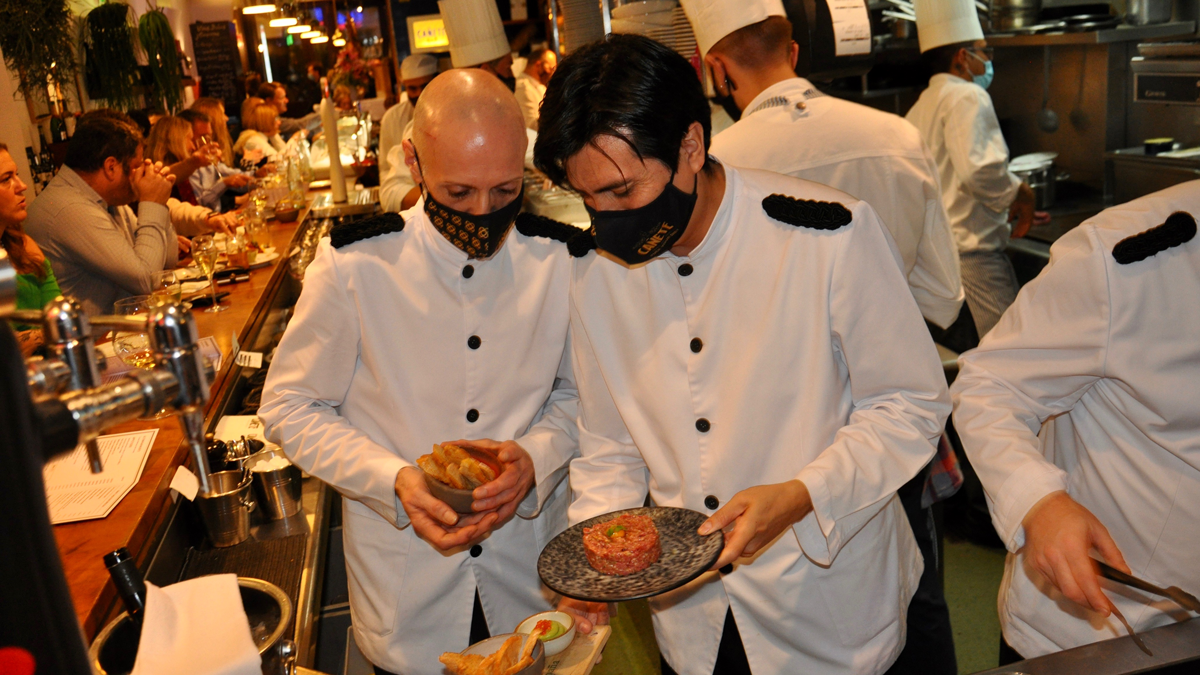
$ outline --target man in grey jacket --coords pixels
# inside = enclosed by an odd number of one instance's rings
[[[89,314],[110,313],[116,300],[133,295],[153,292],[158,272],[176,265],[178,253],[177,237],[166,206],[174,180],[163,165],[144,160],[142,135],[135,126],[109,116],[90,116],[81,121],[70,143],[62,169],[30,206],[25,228],[48,257],[64,294],[77,298]],[[129,205],[137,202],[137,214]]]

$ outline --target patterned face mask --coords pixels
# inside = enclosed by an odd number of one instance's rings
[[[487,259],[499,250],[507,234],[512,227],[523,203],[524,189],[523,184],[521,190],[509,204],[487,214],[475,215],[451,209],[437,201],[428,190],[423,187],[424,200],[424,209],[434,227],[449,241],[468,255],[469,259]]]
[[[449,241],[473,259],[485,259],[491,257],[501,246],[522,207],[524,190],[523,186],[521,192],[508,204],[490,213],[479,215],[475,215],[452,209],[435,200],[429,192],[425,192],[424,209],[434,227]]]

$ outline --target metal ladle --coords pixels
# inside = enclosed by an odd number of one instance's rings
[[[1057,114],[1048,107],[1050,80],[1050,62],[1051,58],[1050,45],[1044,46],[1044,80],[1042,109],[1038,112],[1037,119],[1037,123],[1040,130],[1046,133],[1053,133],[1057,131],[1059,127],[1059,119]]]

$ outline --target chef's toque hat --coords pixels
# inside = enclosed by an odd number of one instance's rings
[[[781,0],[679,0],[693,29],[702,56],[707,54],[714,45],[728,35],[742,28],[763,21],[771,16],[787,17]]]
[[[932,49],[946,45],[979,40],[984,38],[976,7],[974,0],[914,0],[914,4],[920,51],[923,53]]]
[[[438,4],[448,38],[452,64],[456,68],[471,67],[498,59],[511,51],[504,30],[495,0],[439,0]]]
[[[437,58],[430,54],[412,54],[405,58],[401,63],[401,74],[400,78],[401,82],[438,74],[438,69]]]

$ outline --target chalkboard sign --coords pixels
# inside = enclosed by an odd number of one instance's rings
[[[202,96],[217,98],[224,101],[226,109],[230,114],[236,115],[243,97],[240,82],[240,61],[236,46],[235,28],[233,23],[228,21],[194,22],[190,27],[197,70],[200,79]]]

